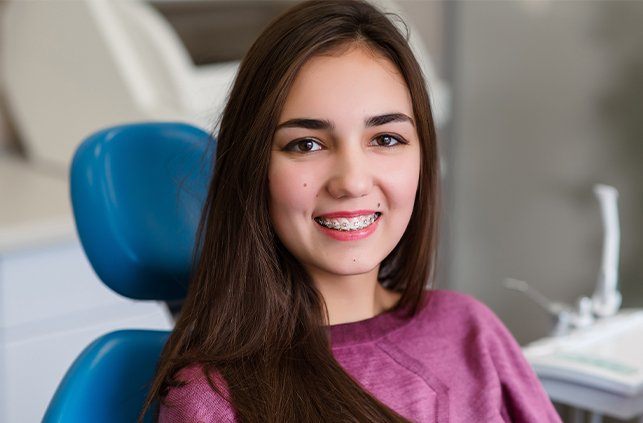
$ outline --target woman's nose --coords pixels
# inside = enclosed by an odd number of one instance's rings
[[[372,163],[370,166],[365,152],[360,149],[345,149],[344,151],[338,152],[331,172],[331,176],[328,182],[328,190],[331,196],[338,199],[344,197],[361,197],[365,196],[371,191],[373,184],[373,173],[377,170],[372,168]]]

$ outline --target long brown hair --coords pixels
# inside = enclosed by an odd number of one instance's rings
[[[436,253],[439,174],[435,131],[423,74],[408,44],[407,39],[384,13],[365,1],[325,0],[298,3],[273,21],[258,38],[242,61],[220,123],[215,168],[199,226],[189,290],[175,327],[163,351],[144,411],[156,400],[162,401],[170,388],[177,385],[176,372],[189,364],[201,363],[212,388],[218,391],[210,376],[216,371],[226,381],[233,406],[241,422],[401,422],[406,420],[370,394],[345,372],[332,355],[325,302],[304,268],[282,244],[273,230],[269,215],[267,178],[272,139],[287,95],[300,67],[314,55],[332,54],[357,42],[386,58],[396,65],[409,87],[421,150],[420,178],[413,211],[408,227],[394,250],[383,260],[378,277],[383,286],[402,294],[397,306],[409,319],[417,313],[426,286],[432,278]]]

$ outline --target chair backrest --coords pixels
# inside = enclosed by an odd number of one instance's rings
[[[101,280],[114,291],[133,299],[176,300],[185,296],[191,266],[195,236],[213,165],[216,143],[206,132],[184,123],[138,123],[104,129],[88,137],[76,151],[71,170],[71,198],[78,234],[88,259]],[[50,403],[44,418],[45,423],[94,422],[134,422],[140,411],[156,367],[159,355],[170,332],[147,330],[120,330],[103,335],[85,348],[69,369]]]
[[[195,240],[195,235],[213,166],[216,143],[207,133],[190,125],[179,123],[141,123],[112,127],[93,134],[82,143],[74,155],[71,171],[71,196],[77,229],[84,250],[97,275],[111,289],[132,299],[177,300],[185,296]]]
[[[149,388],[149,382],[153,377],[157,359],[170,333],[163,331],[139,330],[123,330],[109,333],[101,337],[88,346],[79,356],[67,372],[60,384],[44,416],[43,423],[73,423],[90,422],[94,423],[135,422]],[[151,422],[153,413],[149,412],[146,416],[146,420]]]

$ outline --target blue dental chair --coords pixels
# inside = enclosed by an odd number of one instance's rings
[[[186,292],[195,241],[195,235],[214,162],[216,142],[204,131],[183,123],[138,123],[107,128],[90,136],[78,147],[71,166],[71,197],[77,230],[86,255],[99,278],[112,290],[131,299],[164,301],[175,311]],[[135,422],[147,393],[161,351],[170,333],[163,330],[117,330],[102,336],[85,348],[68,370],[53,397],[43,419],[44,423],[109,422]],[[146,414],[146,421],[152,421],[152,412]]]

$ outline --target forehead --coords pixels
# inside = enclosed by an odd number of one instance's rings
[[[387,59],[374,53],[369,49],[360,46],[352,48],[339,54],[314,56],[305,63],[298,73],[288,94],[284,108],[281,114],[280,121],[301,117],[324,118],[338,122],[347,121],[354,119],[362,121],[364,116],[392,112],[399,112],[412,116],[412,103],[408,88],[402,76],[393,63]]]

